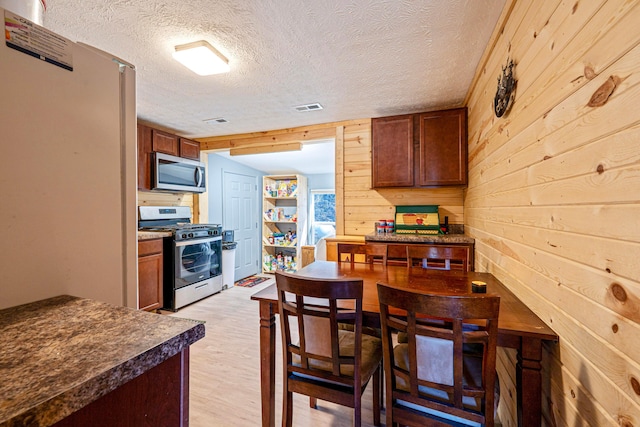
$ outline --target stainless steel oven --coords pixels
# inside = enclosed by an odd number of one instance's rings
[[[217,224],[190,224],[191,212],[189,207],[154,207],[140,206],[139,211],[140,215],[139,228],[144,230],[167,231],[171,232],[171,236],[164,239],[164,282],[163,286],[164,308],[173,311],[206,297],[221,291],[223,282],[222,277],[222,233],[221,226]]]
[[[204,279],[217,276],[221,273],[220,259],[221,255],[221,237],[208,238],[179,241],[175,241],[175,273],[176,289]]]
[[[173,257],[174,267],[172,273],[174,281],[172,290],[165,289],[165,299],[170,308],[174,310],[222,290],[222,270],[221,266],[222,254],[222,238],[219,230],[207,225],[205,230],[197,230],[181,228],[182,233],[176,233],[173,245]],[[196,235],[185,239],[179,239],[179,234]],[[205,238],[201,236],[207,233],[213,233]]]

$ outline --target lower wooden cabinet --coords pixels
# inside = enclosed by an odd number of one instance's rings
[[[189,426],[189,346],[175,355],[133,379],[53,425],[53,427],[77,427],[94,426],[98,427],[117,426]]]
[[[159,239],[144,240],[138,241],[138,309],[150,311],[163,307],[163,241],[160,237]]]

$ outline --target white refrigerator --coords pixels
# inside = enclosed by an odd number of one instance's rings
[[[0,7],[6,37],[0,49],[0,309],[63,294],[68,294],[137,308],[137,191],[135,73],[134,67],[102,51],[61,37]]]

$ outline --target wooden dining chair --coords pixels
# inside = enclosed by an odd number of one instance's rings
[[[421,266],[428,269],[453,270],[471,271],[469,248],[464,246],[428,245],[407,245],[407,266]]]
[[[365,243],[365,250],[366,262],[370,264],[374,263],[379,262],[386,266],[387,264],[387,245],[385,244]]]
[[[399,424],[409,426],[452,425],[456,426],[478,423],[483,426],[494,426],[495,412],[499,398],[499,387],[495,368],[496,364],[497,326],[500,302],[500,297],[485,294],[479,295],[430,295],[402,290],[378,283],[378,292],[381,319],[386,391],[386,425],[390,427]],[[394,345],[393,334],[401,331],[407,335],[407,343]],[[464,352],[465,345],[477,347],[473,353]]]
[[[366,259],[365,244],[359,243],[337,243],[337,254],[338,262],[350,262],[352,266],[356,261],[356,256],[359,256],[365,263]]]
[[[317,399],[324,400],[349,407],[354,409],[354,426],[361,426],[362,395],[369,381],[373,377],[373,425],[380,426],[380,420],[382,347],[380,338],[362,334],[362,307],[363,283],[362,279],[342,280],[321,280],[301,277],[282,272],[275,272],[281,325],[284,371],[283,386],[283,426],[291,427],[293,413],[292,392],[310,396],[310,403],[314,407]],[[354,331],[340,330],[337,322],[350,322],[354,324]]]

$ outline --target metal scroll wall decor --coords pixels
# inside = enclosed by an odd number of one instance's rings
[[[516,82],[513,76],[513,71],[514,65],[513,60],[509,60],[506,66],[502,68],[502,75],[498,77],[498,83],[496,93],[494,100],[494,112],[497,117],[501,117],[509,111],[513,103],[514,93]]]

